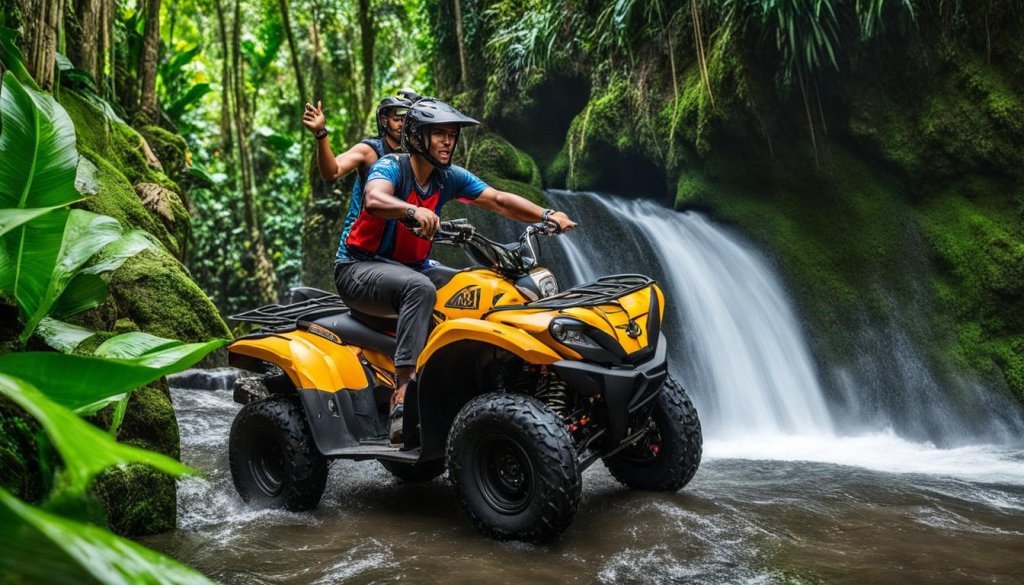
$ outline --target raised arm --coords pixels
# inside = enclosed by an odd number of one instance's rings
[[[375,151],[367,145],[361,143],[354,146],[344,153],[335,157],[331,148],[325,124],[325,117],[322,110],[322,102],[318,102],[316,106],[306,102],[303,117],[303,124],[313,133],[317,140],[317,164],[321,177],[326,180],[336,180],[362,165],[371,166],[378,159]]]
[[[545,209],[523,197],[515,194],[498,190],[492,187],[487,187],[478,197],[468,202],[475,206],[496,212],[510,219],[523,222],[534,222],[541,221]],[[548,219],[556,222],[562,231],[569,231],[578,225],[563,212],[558,211],[549,215]]]
[[[317,163],[321,177],[326,180],[336,180],[363,165],[368,167],[377,161],[377,155],[371,147],[362,143],[356,144],[347,151],[335,157],[331,149],[328,138],[326,137],[318,141]]]

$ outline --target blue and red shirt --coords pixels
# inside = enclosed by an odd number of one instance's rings
[[[373,259],[379,257],[395,260],[413,268],[422,269],[427,267],[432,243],[417,236],[400,224],[399,220],[390,220],[370,214],[364,207],[365,188],[358,193],[354,192],[348,216],[342,233],[335,262],[342,262]],[[378,179],[388,180],[394,187],[394,195],[409,204],[430,209],[439,216],[442,205],[454,199],[474,200],[489,186],[464,168],[454,165],[447,169],[433,171],[425,188],[421,188],[416,182],[408,154],[390,154],[379,159],[371,168],[366,182]]]

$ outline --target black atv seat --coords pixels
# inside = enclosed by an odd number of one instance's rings
[[[311,322],[337,334],[345,343],[381,352],[393,358],[396,348],[396,338],[373,329],[355,319],[351,312],[316,319]]]

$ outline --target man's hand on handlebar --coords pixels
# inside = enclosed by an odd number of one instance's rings
[[[438,229],[440,225],[440,219],[434,212],[427,208],[423,207],[418,207],[411,219],[419,226],[413,233],[424,239],[431,240]]]
[[[547,219],[548,222],[557,224],[559,233],[564,233],[570,231],[576,227],[577,227],[577,223],[573,221],[562,211],[558,211],[551,214]]]

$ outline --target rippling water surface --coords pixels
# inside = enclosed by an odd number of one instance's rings
[[[478,534],[469,524],[445,478],[421,485],[400,484],[375,462],[335,462],[320,509],[307,514],[259,510],[242,503],[232,486],[227,464],[227,433],[237,408],[229,392],[176,389],[172,393],[181,427],[183,459],[206,475],[179,483],[179,530],[143,540],[147,545],[166,552],[224,583],[836,583],[840,584],[975,583],[1021,584],[1024,576],[1024,450],[980,445],[945,451],[883,433],[855,438],[767,437],[707,444],[705,461],[691,484],[676,495],[632,492],[620,487],[598,463],[584,474],[583,500],[576,520],[558,543],[544,546],[494,542]]]

